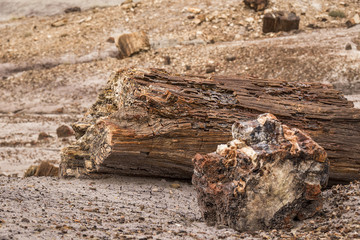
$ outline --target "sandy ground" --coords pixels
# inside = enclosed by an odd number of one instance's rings
[[[224,227],[215,228],[206,226],[201,217],[196,201],[196,194],[190,183],[184,182],[174,182],[162,179],[152,179],[121,177],[112,177],[107,179],[93,180],[84,180],[74,179],[68,180],[42,177],[38,178],[33,177],[24,179],[0,177],[0,239],[360,239],[360,184],[356,183],[346,186],[335,186],[331,189],[324,192],[323,196],[325,200],[324,209],[314,218],[298,223],[293,229],[283,230],[259,231],[250,233],[240,233]]]
[[[132,3],[107,7],[95,7],[97,1],[71,1],[71,6],[81,6],[83,11],[66,14],[62,13],[70,1],[52,1],[53,5],[46,5],[50,1],[19,1],[0,1],[0,174],[21,176],[30,165],[46,160],[58,164],[60,160],[60,149],[74,141],[73,137],[61,139],[56,136],[56,128],[63,124],[69,125],[81,117],[92,103],[112,72],[120,68],[131,67],[146,68],[150,67],[163,68],[172,72],[188,74],[206,74],[206,70],[210,65],[216,69],[212,74],[233,75],[251,75],[267,78],[281,78],[290,81],[314,81],[332,84],[344,93],[349,100],[354,101],[355,107],[360,107],[360,25],[347,29],[344,22],[356,13],[360,13],[358,0],[337,1],[333,0],[321,0],[271,1],[269,9],[294,11],[301,17],[300,30],[287,33],[262,33],[261,28],[263,13],[246,8],[242,2],[234,0],[204,1],[193,0],[177,1],[153,0]],[[169,183],[155,179],[114,178],[92,182],[87,180],[62,180],[46,178],[35,178],[25,179],[1,177],[0,239],[9,239],[12,235],[15,239],[84,238],[114,238],[115,234],[140,237],[155,234],[159,239],[187,238],[204,239],[233,237],[238,239],[238,233],[225,229],[206,228],[201,221],[193,190],[188,183],[181,183],[181,189],[169,189]],[[141,30],[147,33],[152,47],[150,51],[141,53],[125,59],[118,59],[116,46],[106,40],[122,33]],[[353,231],[350,223],[344,223],[345,228],[338,226],[332,239],[351,238]],[[205,17],[205,21],[199,24],[194,21],[200,16],[187,10],[188,6],[198,8]],[[273,237],[294,234],[286,232],[257,232],[254,237],[269,234]],[[346,14],[346,18],[332,18],[327,14],[332,10],[341,10]],[[319,215],[319,224],[325,227],[331,221]],[[350,218],[343,215],[339,221],[354,218],[359,222],[359,217],[354,211]],[[41,131],[53,136],[44,140],[37,139]],[[93,205],[98,205],[99,211],[82,211]],[[326,233],[334,230],[330,226],[330,230],[319,230],[318,237]],[[338,214],[336,203],[327,208]],[[311,223],[307,222],[304,226],[312,229],[310,234],[315,234]],[[162,191],[152,192],[153,185]],[[165,62],[165,57],[170,57],[170,65]],[[344,50],[347,44],[351,45],[351,50]],[[103,228],[99,223],[100,219],[105,222]],[[144,208],[139,205],[149,206],[149,212]],[[121,215],[125,217],[124,223],[120,219]],[[325,210],[324,216],[331,217]],[[351,191],[350,187],[343,192]]]

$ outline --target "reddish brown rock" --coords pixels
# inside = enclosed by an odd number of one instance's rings
[[[280,12],[271,13],[267,13],[264,15],[263,22],[263,32],[266,33],[271,32],[288,31],[295,30],[299,29],[300,18],[294,13],[291,13],[279,11]]]
[[[75,133],[73,129],[69,126],[65,125],[61,125],[63,126],[58,127],[56,131],[58,137],[60,138],[73,136]]]
[[[227,144],[219,145],[216,152],[205,155],[197,154],[193,160],[194,166],[193,183],[198,193],[198,201],[204,218],[208,225],[225,225],[241,231],[291,227],[295,219],[299,220],[311,217],[322,208],[321,188],[327,185],[329,164],[325,150],[300,130],[283,125],[271,114],[261,114],[256,121],[238,122],[233,125],[232,133],[234,140]]]
[[[115,43],[119,51],[119,58],[123,58],[128,57],[141,51],[145,51],[150,49],[150,45],[149,40],[147,36],[144,32],[133,32],[135,33],[124,34],[115,39]]]
[[[244,0],[245,5],[246,5],[251,8],[255,10],[256,11],[261,11],[266,9],[264,8],[266,8],[268,4],[268,0]]]

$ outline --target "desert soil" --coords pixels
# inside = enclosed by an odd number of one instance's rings
[[[8,177],[0,177],[0,239],[119,239],[360,239],[360,183],[356,183],[346,186],[336,186],[322,193],[325,201],[323,210],[315,217],[296,224],[293,229],[283,230],[259,231],[248,233],[240,233],[225,227],[208,227],[202,220],[196,201],[196,193],[191,185],[186,182],[173,182],[168,180],[121,177],[114,177],[100,180],[60,179],[47,177],[21,179]]]
[[[2,1],[8,12],[1,8],[0,41],[0,173],[10,177],[1,177],[0,237],[20,239],[37,238],[85,238],[89,237],[111,238],[116,234],[129,236],[140,230],[136,237],[154,234],[161,238],[183,238],[181,234],[189,238],[209,239],[232,236],[236,238],[238,233],[225,229],[206,228],[201,221],[192,187],[187,183],[181,183],[181,189],[169,189],[169,183],[155,179],[115,178],[94,181],[41,178],[19,179],[30,165],[46,160],[58,164],[60,160],[60,149],[76,139],[72,138],[57,138],[56,128],[63,124],[69,125],[77,120],[95,100],[99,91],[113,72],[120,68],[134,67],[143,68],[155,67],[178,73],[191,74],[251,75],[266,78],[281,78],[290,81],[313,81],[332,84],[360,109],[360,25],[347,29],[344,23],[355,14],[360,14],[360,0],[337,1],[333,0],[321,0],[271,1],[268,9],[293,11],[302,19],[298,31],[262,34],[261,23],[264,12],[256,12],[244,6],[243,2],[234,0],[204,1],[193,0],[177,1],[158,0],[138,1],[112,6],[93,6],[97,1],[68,1],[63,5],[43,5],[46,1],[34,1],[22,10],[23,1]],[[123,59],[118,59],[116,46],[107,40],[120,34],[135,31],[145,31],[150,39],[151,50]],[[345,235],[340,231],[342,227],[335,228],[340,239],[357,233],[353,231],[350,223],[343,223]],[[340,10],[346,14],[346,18],[335,18],[328,16],[331,10]],[[83,11],[64,14],[64,8],[81,6]],[[99,212],[83,211],[89,202],[93,205],[98,205]],[[336,202],[327,202],[329,211],[336,211],[333,220],[337,218]],[[50,138],[38,140],[39,132],[50,134]],[[351,215],[359,222],[360,218],[353,210],[343,216]],[[328,222],[323,216],[319,216],[320,221],[325,227]],[[261,237],[272,232],[265,232],[251,235]],[[156,221],[161,221],[161,230],[157,230]],[[160,190],[151,195],[154,185]],[[188,7],[200,9],[200,13],[196,13]],[[125,223],[118,222],[121,216],[125,217]],[[293,234],[288,232],[276,232],[273,234]],[[354,189],[359,189],[359,183],[352,185]],[[344,188],[344,192],[351,191],[350,186]],[[97,223],[100,219],[104,222],[104,227]],[[123,231],[114,232],[114,227]],[[147,206],[139,211],[140,205]],[[213,73],[206,73],[212,67]],[[170,63],[164,60],[170,57]],[[344,48],[349,44],[350,50]],[[61,208],[67,209],[63,214]],[[310,227],[314,224],[304,224]]]

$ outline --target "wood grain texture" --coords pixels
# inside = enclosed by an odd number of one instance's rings
[[[236,76],[214,76],[210,78],[202,76],[187,76],[166,73],[162,70],[154,69],[144,71],[130,69],[119,71],[111,77],[105,89],[100,93],[96,102],[81,121],[72,125],[79,140],[75,145],[62,150],[61,176],[90,175],[105,173],[182,178],[190,179],[193,172],[191,160],[196,153],[204,154],[215,151],[218,144],[231,140],[231,126],[235,121],[254,119],[261,113],[270,112],[286,125],[304,130],[327,151],[331,163],[330,174],[330,183],[351,181],[360,178],[360,110],[353,107],[353,103],[346,100],[343,95],[331,86],[317,83],[301,83]]]

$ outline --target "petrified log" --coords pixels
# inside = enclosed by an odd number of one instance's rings
[[[286,125],[304,130],[308,134],[327,151],[331,163],[330,180],[334,182],[346,182],[360,178],[360,109],[353,109],[353,103],[346,100],[341,94],[331,86],[317,83],[297,83],[280,80],[269,80],[250,77],[234,77],[214,76],[210,78],[203,76],[186,76],[170,74],[160,70],[141,71],[131,69],[117,72],[109,81],[106,87],[100,94],[96,102],[81,121],[73,125],[78,140],[76,144],[62,150],[61,176],[94,175],[98,173],[106,173],[185,178],[190,179],[194,170],[191,160],[196,153],[205,154],[214,151],[218,144],[231,140],[230,130],[234,121],[254,119],[260,114],[270,112]]]
[[[291,13],[287,12],[279,11],[278,12],[274,12],[268,13],[265,14],[263,20],[263,32],[266,33],[271,32],[288,31],[295,30],[299,29],[300,18],[294,13],[290,12]]]
[[[235,139],[227,144],[218,145],[217,151],[203,156],[198,153],[193,160],[194,164],[193,184],[198,194],[198,202],[204,219],[208,225],[225,225],[240,231],[293,227],[293,219],[301,220],[312,216],[322,208],[321,188],[327,186],[329,166],[325,150],[311,139],[308,135],[295,128],[291,129],[287,126],[282,124],[271,114],[261,114],[256,121],[238,122],[233,125],[232,134]]]
[[[118,53],[119,58],[123,58],[131,56],[141,51],[146,51],[150,49],[150,45],[149,40],[146,34],[147,33],[140,31],[142,32],[137,32],[125,34],[123,34],[119,36],[115,39],[115,44],[119,51],[119,55]]]

